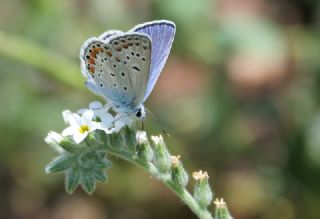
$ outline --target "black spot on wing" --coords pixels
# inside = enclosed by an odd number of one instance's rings
[[[133,69],[137,71],[141,71],[139,67],[137,66],[132,66],[132,70]]]

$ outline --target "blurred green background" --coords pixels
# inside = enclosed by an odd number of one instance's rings
[[[60,131],[65,127],[60,113],[65,109],[76,110],[99,98],[90,93],[84,86],[78,57],[81,45],[89,37],[96,36],[109,29],[127,30],[137,24],[156,19],[169,19],[177,24],[177,32],[171,54],[157,85],[146,105],[157,116],[157,123],[150,117],[146,123],[146,129],[151,133],[159,133],[162,127],[172,136],[166,140],[173,154],[180,154],[187,169],[193,171],[200,169],[207,170],[216,195],[224,197],[234,217],[240,219],[293,219],[297,218],[320,219],[320,30],[320,1],[314,0],[151,0],[0,0],[0,210],[0,219],[98,219],[102,218],[125,219],[196,218],[168,189],[139,169],[118,159],[113,159],[115,165],[109,172],[108,184],[98,184],[94,196],[88,196],[79,189],[71,196],[66,194],[62,175],[46,175],[43,168],[55,155],[43,140],[49,130]]]

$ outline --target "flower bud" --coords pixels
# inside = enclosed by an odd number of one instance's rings
[[[97,140],[95,132],[92,132],[88,134],[86,138],[86,141],[85,141],[88,146],[95,146],[97,144]]]
[[[207,208],[211,202],[213,197],[213,195],[210,187],[208,181],[209,176],[208,176],[207,172],[202,172],[202,170],[193,173],[193,177],[196,181],[196,183],[194,189],[194,197],[195,199],[202,208]]]
[[[60,143],[60,145],[64,150],[69,152],[72,153],[78,151],[80,149],[79,145],[75,144],[72,140],[71,142],[71,139],[65,137]]]
[[[74,152],[80,148],[76,145],[69,139],[65,137],[63,137],[58,133],[51,131],[50,131],[45,139],[45,142],[48,144],[55,150],[60,154],[66,151],[69,152]]]
[[[151,148],[147,137],[146,132],[142,131],[137,131],[136,135],[136,139],[138,143],[137,152],[139,158],[143,160],[148,162],[152,161],[153,157],[153,152],[152,148]]]
[[[232,219],[232,218],[227,208],[226,204],[222,198],[220,200],[218,199],[215,200],[214,203],[216,207],[215,212],[215,219]]]
[[[171,167],[171,159],[169,151],[168,151],[166,146],[161,135],[157,136],[153,136],[151,137],[154,147],[155,156],[154,163],[155,161],[155,166],[158,168],[159,172],[163,173],[167,173],[170,171]]]
[[[121,133],[113,133],[108,135],[109,141],[109,146],[113,148],[119,149],[123,147],[124,146],[123,143],[123,136],[122,138]]]
[[[48,144],[54,149],[58,152],[61,153],[64,151],[61,147],[60,144],[63,139],[63,138],[60,134],[56,133],[58,132],[50,131],[45,139],[45,142]]]
[[[126,144],[130,151],[133,151],[131,152],[135,153],[137,148],[136,149],[137,145],[136,134],[134,130],[128,126],[126,126],[122,129],[124,130],[124,135],[126,142]]]
[[[183,167],[182,163],[180,161],[180,155],[176,156],[171,156],[172,170],[172,179],[174,183],[183,187],[184,187],[187,185],[188,181],[188,175],[184,168]]]

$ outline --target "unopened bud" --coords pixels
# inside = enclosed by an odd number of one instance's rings
[[[56,133],[58,132],[50,131],[45,139],[45,142],[51,146],[59,152],[63,152],[62,151],[60,147],[60,142],[64,139],[63,138],[60,134]],[[60,148],[60,151],[59,149]]]
[[[124,146],[123,143],[123,138],[120,133],[111,133],[113,134],[109,134],[108,137],[109,141],[109,145],[110,147],[119,149],[123,147]]]
[[[212,200],[213,196],[211,189],[209,185],[208,180],[209,176],[208,176],[207,172],[203,172],[201,169],[200,171],[196,172],[193,173],[193,177],[196,181],[196,183],[194,189],[194,197],[195,199],[202,208],[207,208],[210,204]]]
[[[184,187],[187,185],[188,181],[188,175],[184,168],[183,167],[182,163],[180,161],[180,155],[176,156],[171,156],[172,170],[172,178],[173,182],[183,187]]]
[[[232,218],[227,208],[226,204],[222,198],[220,200],[218,199],[215,200],[214,203],[216,207],[215,212],[215,218],[218,219],[232,219]]]
[[[126,142],[126,144],[130,151],[132,151],[134,153],[136,152],[137,142],[136,138],[136,134],[134,130],[128,126],[126,126],[122,129],[124,130],[124,134]]]
[[[136,139],[138,143],[137,152],[139,158],[143,160],[148,162],[152,161],[153,157],[153,151],[151,147],[150,146],[147,136],[146,132],[142,131],[137,131],[136,135]]]
[[[155,166],[158,168],[159,172],[163,173],[167,173],[170,171],[171,167],[171,159],[170,154],[167,148],[161,135],[157,136],[153,136],[151,137],[154,147],[155,156],[154,163],[155,161]]]
[[[74,152],[78,150],[79,147],[73,143],[70,139],[66,137],[62,137],[60,134],[53,131],[50,131],[45,139],[45,142],[48,144],[55,150],[59,153],[62,153],[66,151],[70,152]]]

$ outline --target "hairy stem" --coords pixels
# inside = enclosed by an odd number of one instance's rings
[[[178,187],[171,181],[173,180],[164,180],[158,179],[163,183],[175,193],[200,219],[213,219],[213,217],[208,210],[200,207],[193,197],[185,188]],[[134,157],[132,153],[128,153],[114,149],[108,148],[108,153],[114,156],[119,157],[123,159],[140,167],[152,175],[156,178],[157,178],[158,172],[157,168],[151,163],[149,162],[142,162],[142,161],[138,159],[134,159]]]

